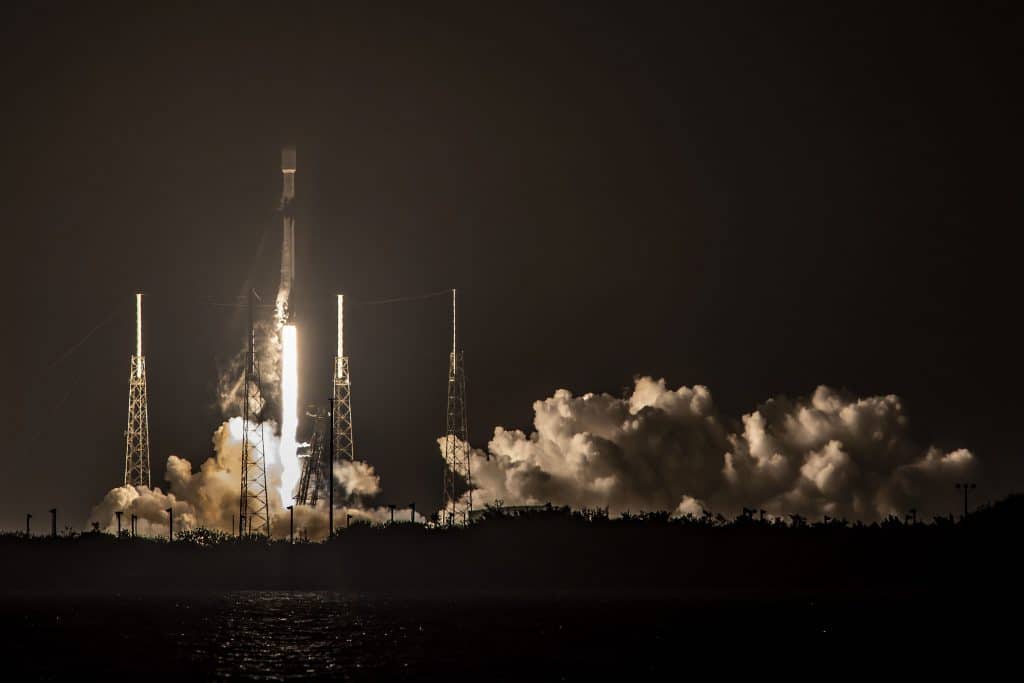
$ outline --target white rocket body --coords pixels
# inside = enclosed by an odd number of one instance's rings
[[[277,322],[279,327],[287,323],[290,318],[289,301],[294,279],[295,255],[295,249],[293,201],[295,194],[296,151],[294,147],[284,147],[282,151],[282,164],[283,186],[281,202],[281,209],[283,220],[283,231],[281,273],[281,278],[276,302]]]

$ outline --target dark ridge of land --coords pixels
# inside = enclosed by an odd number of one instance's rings
[[[98,533],[52,538],[7,535],[0,538],[2,562],[0,595],[187,595],[242,590],[328,590],[357,594],[439,598],[470,597],[663,598],[697,600],[797,598],[815,596],[842,599],[977,597],[1016,601],[1019,597],[1017,547],[1024,510],[1024,496],[1014,496],[955,522],[942,518],[926,524],[890,519],[878,525],[850,525],[843,521],[794,525],[763,522],[745,516],[734,520],[671,520],[664,513],[609,520],[605,515],[557,508],[513,516],[495,513],[468,528],[429,528],[421,525],[353,526],[325,544],[233,539],[201,531],[184,534],[174,542],[127,538]]]

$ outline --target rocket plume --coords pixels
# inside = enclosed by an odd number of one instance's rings
[[[294,491],[301,475],[301,465],[297,456],[296,434],[298,423],[297,403],[298,399],[297,336],[295,325],[285,325],[282,329],[282,346],[281,365],[282,383],[281,396],[282,410],[281,437],[279,449],[279,460],[282,470],[279,493],[282,504],[286,507],[294,504]]]

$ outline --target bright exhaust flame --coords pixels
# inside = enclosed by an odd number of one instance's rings
[[[289,324],[282,327],[281,390],[282,412],[281,437],[279,452],[279,458],[282,468],[281,484],[279,490],[282,505],[286,507],[294,504],[294,493],[301,474],[301,468],[297,455],[296,435],[298,420],[297,408],[298,391],[297,334],[294,325]]]

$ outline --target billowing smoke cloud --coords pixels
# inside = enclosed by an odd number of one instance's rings
[[[167,534],[167,508],[174,508],[175,528],[181,530],[200,527],[236,532],[240,490],[242,418],[233,417],[221,425],[213,436],[214,457],[206,459],[196,472],[188,460],[174,455],[168,457],[166,471],[169,492],[156,488],[122,486],[111,490],[92,511],[91,519],[108,531],[116,528],[116,511],[123,511],[123,528],[127,530],[130,514],[137,514],[139,534],[157,536]],[[335,509],[336,526],[343,526],[349,514],[354,521],[383,522],[390,518],[390,510],[385,507],[363,509],[361,498],[377,495],[381,489],[379,479],[371,465],[358,461],[346,461],[335,466],[335,479],[338,485]],[[274,424],[268,421],[262,425],[267,467],[268,501],[272,513],[271,524],[273,537],[287,537],[289,529],[289,512],[285,509],[279,493],[281,470],[278,456],[280,440],[274,433]],[[328,526],[328,504],[322,497],[317,506],[295,506],[295,533],[314,539],[326,538]],[[408,520],[411,510],[395,510],[395,519]],[[255,437],[258,426],[250,424],[250,436]]]
[[[334,478],[344,491],[345,495],[350,498],[355,497],[374,496],[381,492],[380,481],[373,467],[364,462],[344,460],[334,464]]]
[[[252,406],[257,412],[266,410],[268,414],[275,414],[279,409],[281,341],[279,331],[272,323],[258,320],[255,324],[255,342],[256,356],[260,373],[260,387],[262,395],[253,400]],[[239,414],[244,392],[244,380],[247,349],[244,345],[218,374],[217,403],[223,416],[227,417]]]
[[[172,493],[164,494],[160,488],[122,486],[110,490],[93,510],[90,519],[109,531],[116,529],[116,511],[123,511],[122,528],[127,532],[130,528],[130,518],[133,514],[138,517],[137,524],[138,534],[150,536],[166,534],[168,529],[168,516],[166,512],[168,508],[174,508],[175,522],[180,528],[192,528],[198,525],[193,508],[189,504],[178,500]]]
[[[872,520],[915,507],[922,512],[945,513],[950,509],[952,482],[974,471],[977,460],[965,449],[950,452],[918,447],[910,440],[902,404],[895,395],[855,399],[821,385],[811,397],[795,400],[772,398],[738,421],[720,416],[706,387],[667,389],[664,380],[637,378],[632,395],[625,399],[591,394],[575,397],[565,389],[536,404],[533,434],[496,428],[488,447],[490,458],[481,450],[472,451],[473,505],[502,501],[505,505],[556,504],[577,507],[608,507],[610,512],[666,510],[696,515],[707,509],[733,515],[745,507],[763,509],[774,515],[832,516]]]

